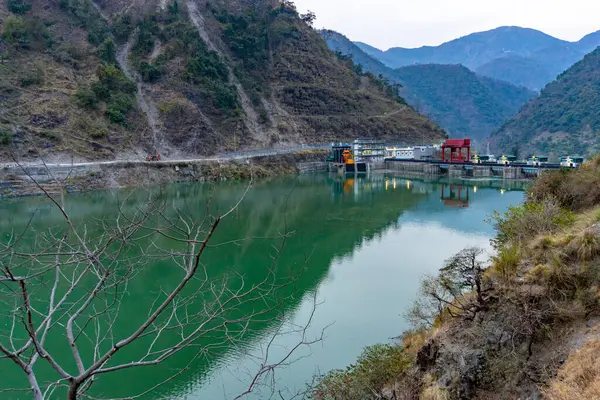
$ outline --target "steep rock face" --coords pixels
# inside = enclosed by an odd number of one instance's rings
[[[535,151],[549,153],[555,156],[578,153],[583,154],[595,154],[600,148],[598,133],[600,129],[600,114],[597,107],[600,102],[600,49],[596,49],[581,61],[559,76],[557,80],[547,85],[542,91],[540,96],[526,104],[519,113],[505,124],[491,137],[496,148],[508,151],[517,151],[521,154]]]
[[[331,53],[322,39],[298,14],[293,6],[275,0],[247,1],[157,0],[153,1],[91,0],[56,0],[45,2],[18,0],[10,3],[23,6],[9,9],[6,2],[0,8],[0,26],[4,40],[0,51],[4,60],[0,82],[0,153],[7,158],[9,145],[19,157],[41,153],[49,156],[69,154],[86,159],[130,156],[139,157],[156,150],[167,156],[195,156],[236,149],[373,137],[399,142],[422,136],[437,141],[445,135],[442,130],[406,105],[385,82],[356,70],[348,60],[341,60]]]
[[[523,104],[533,97],[535,93],[523,87],[518,87],[505,82],[479,76],[461,65],[439,65],[433,64],[409,66],[397,69],[390,68],[362,51],[358,46],[342,35],[333,31],[324,30],[320,32],[331,49],[352,56],[354,62],[375,75],[381,75],[390,81],[402,84],[401,93],[416,110],[427,115],[442,126],[451,136],[458,137],[465,136],[473,138],[481,143],[509,117],[515,114]]]

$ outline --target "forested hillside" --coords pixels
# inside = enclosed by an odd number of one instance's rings
[[[458,65],[438,65],[434,64],[409,66],[397,69],[390,68],[366,53],[356,44],[337,32],[325,30],[320,32],[332,50],[351,56],[355,64],[359,65],[365,70],[389,80],[402,85],[401,94],[418,111],[427,115],[442,126],[450,135],[456,137],[467,136],[475,139],[481,144],[508,118],[518,112],[521,106],[536,94],[523,87],[518,87],[505,82],[477,75],[465,67]]]
[[[477,139],[480,145],[507,119],[519,111],[520,107],[533,97],[535,93],[523,87],[518,87],[505,82],[477,75],[465,67],[458,65],[446,65],[431,64],[405,67],[396,70],[400,78],[411,94],[407,98],[416,104],[416,109],[430,116],[433,120],[437,121],[454,137],[471,137]]]
[[[167,156],[193,156],[244,148],[368,137],[405,141],[422,136],[438,141],[445,133],[405,104],[383,80],[356,70],[348,60],[341,60],[329,51],[324,41],[311,27],[312,15],[299,15],[292,3],[267,0],[248,2],[240,0],[123,2],[118,0],[57,0],[3,0],[0,10],[0,28],[2,32],[0,94],[0,154],[5,159],[9,150],[21,157],[70,154],[85,159],[117,158],[124,154],[143,154],[158,151]]]
[[[493,142],[498,149],[510,151],[517,150],[521,156],[533,151],[542,152],[557,156],[577,153],[587,155],[598,153],[600,146],[599,134],[600,128],[600,52],[598,48],[572,67],[543,89],[539,97],[529,102],[519,113],[492,136]]]

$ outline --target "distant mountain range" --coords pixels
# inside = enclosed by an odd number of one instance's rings
[[[417,64],[462,64],[478,74],[502,80],[534,90],[540,90],[560,73],[581,59],[585,55],[600,45],[600,31],[589,34],[577,42],[570,42],[558,39],[537,30],[510,26],[471,34],[445,43],[439,46],[428,46],[412,49],[396,47],[383,51],[364,43],[357,42],[356,45],[366,54],[376,58],[388,67],[397,68]]]
[[[554,81],[546,86],[538,97],[527,103],[518,114],[503,125],[491,138],[492,145],[498,150],[516,152],[520,155],[525,155],[531,152],[540,152],[555,156],[570,154],[591,155],[600,152],[600,47],[562,74]]]
[[[535,93],[523,87],[518,87],[508,83],[481,76],[460,65],[441,65],[433,64],[408,66],[396,69],[390,68],[373,56],[381,51],[362,43],[354,43],[340,33],[328,30],[320,31],[331,50],[347,55],[351,55],[355,63],[360,65],[366,70],[376,75],[380,75],[391,81],[402,85],[401,94],[417,111],[424,113],[441,125],[453,137],[467,136],[475,139],[481,143],[508,118],[514,115],[526,101],[534,97]]]

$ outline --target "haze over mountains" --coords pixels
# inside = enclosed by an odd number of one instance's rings
[[[325,30],[320,32],[331,49],[346,55],[351,55],[355,63],[376,75],[381,75],[393,82],[403,85],[400,91],[403,97],[418,111],[424,113],[440,124],[451,136],[457,137],[466,136],[477,140],[480,144],[486,141],[488,136],[508,118],[514,115],[526,101],[535,96],[534,92],[522,87],[518,87],[506,82],[478,75],[461,65],[449,65],[433,64],[408,66],[396,69],[391,68],[366,53],[362,48],[372,53],[376,50],[365,45],[355,44],[341,34],[333,31]]]
[[[394,68],[417,64],[461,64],[482,75],[503,80],[535,90],[540,90],[560,73],[572,65],[600,45],[600,31],[589,34],[576,43],[562,40],[533,29],[517,27],[500,27],[489,31],[474,33],[445,43],[439,46],[427,46],[411,49],[397,47],[383,51],[363,43],[357,43],[360,49],[377,59],[389,67]]]

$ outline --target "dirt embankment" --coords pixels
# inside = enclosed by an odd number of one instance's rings
[[[39,195],[43,193],[40,187],[52,193],[61,191],[74,192],[81,192],[111,188],[136,187],[182,182],[196,182],[258,179],[287,174],[294,174],[306,172],[317,172],[326,170],[325,157],[327,152],[318,150],[305,150],[295,153],[258,157],[249,159],[218,161],[187,161],[155,163],[149,162],[136,163],[130,162],[73,166],[26,166],[25,171],[19,166],[0,168],[0,198]]]

